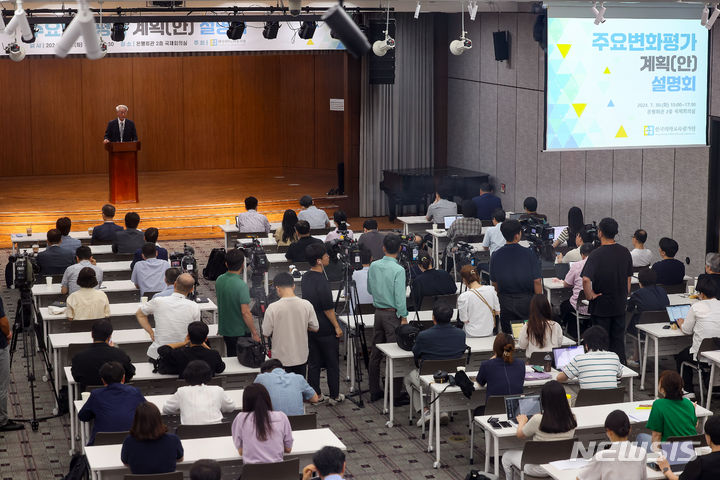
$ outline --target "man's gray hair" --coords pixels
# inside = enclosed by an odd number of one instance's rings
[[[706,265],[712,272],[716,273],[720,273],[720,253],[711,252],[706,254]]]
[[[121,105],[123,104],[119,105],[118,104],[115,108],[117,112],[118,111],[122,109],[124,109],[126,112],[129,111],[128,107],[125,105]]]

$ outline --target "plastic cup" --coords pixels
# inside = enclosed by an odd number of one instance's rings
[[[33,243],[32,248],[33,253],[38,253],[39,251],[39,246],[38,244],[34,244]]]
[[[89,399],[90,395],[91,392],[82,392],[81,395],[81,397],[83,401],[87,401]]]
[[[438,227],[436,223],[433,223],[432,231],[433,229],[433,231],[437,231],[438,229]]]
[[[688,295],[693,295],[695,292],[695,286],[690,284],[688,284],[687,287],[687,291]]]
[[[89,227],[88,230],[88,235],[92,235],[93,231],[93,227]]]
[[[142,296],[141,299],[141,303],[144,304],[148,302],[148,297],[146,296]]]
[[[47,286],[51,286],[52,284],[52,280],[53,280],[51,276],[47,276],[46,278],[46,282]]]
[[[27,236],[31,236],[32,234],[32,227],[27,227],[26,232],[27,232]]]
[[[230,225],[230,221],[231,220],[227,219],[226,218],[225,225]]]

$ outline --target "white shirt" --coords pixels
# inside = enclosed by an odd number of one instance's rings
[[[613,443],[608,449],[599,451],[591,460],[590,463],[579,471],[577,477],[581,480],[613,480],[626,478],[628,479],[647,480],[647,452],[645,449],[627,441]]]
[[[693,335],[692,345],[690,351],[695,359],[701,343],[704,338],[720,337],[720,300],[716,299],[709,299],[700,301],[692,305],[681,328],[682,332],[689,335]]]
[[[177,391],[164,404],[162,414],[175,414],[180,413],[182,425],[199,425],[219,423],[223,420],[222,412],[232,412],[236,407],[233,400],[227,395],[221,386],[199,385],[179,387]]]
[[[544,345],[541,349],[529,335],[527,329],[527,323],[524,324],[521,329],[518,340],[518,347],[526,350],[525,355],[528,359],[534,352],[550,352],[554,348],[562,346],[563,334],[562,328],[556,321],[550,321],[549,324],[550,328],[546,328],[544,336]]]
[[[582,257],[580,253],[580,247],[575,248],[569,251],[563,256],[562,263],[568,264],[569,263],[578,262],[582,260]]]
[[[633,263],[633,267],[638,267],[651,266],[653,258],[653,254],[651,250],[644,248],[642,249],[633,249],[631,252],[630,251]]]
[[[458,311],[460,320],[465,324],[464,329],[467,336],[472,337],[482,337],[491,336],[495,321],[491,310],[488,305],[496,312],[500,312],[500,305],[495,289],[491,286],[482,286],[473,290],[468,290],[459,295],[457,302]],[[474,292],[479,293],[489,305],[485,304]]]
[[[187,335],[187,326],[194,321],[200,321],[200,309],[199,305],[178,292],[174,292],[171,296],[154,297],[148,302],[141,305],[140,310],[146,315],[154,314],[155,324],[155,339],[148,349],[147,354],[151,359],[159,359],[157,349],[161,346],[184,341]]]
[[[498,249],[506,244],[506,241],[502,234],[500,230],[501,223],[500,223],[492,227],[487,228],[483,240],[482,246],[488,248],[491,255]]]
[[[239,232],[243,233],[270,232],[271,228],[270,224],[266,216],[257,212],[254,208],[245,212],[241,213],[237,216],[237,224]]]
[[[272,356],[282,362],[283,366],[289,367],[303,364],[307,362],[309,352],[308,347],[308,329],[316,331],[320,328],[313,305],[307,300],[293,296],[281,298],[268,306],[262,323],[262,332],[265,337],[272,337]]]
[[[329,219],[324,210],[318,209],[315,205],[311,205],[311,206],[301,211],[297,214],[298,220],[302,220],[307,221],[310,225],[310,229],[319,229],[326,228],[326,226],[329,222]]]
[[[355,282],[359,300],[360,304],[373,304],[373,297],[368,291],[367,285],[367,281],[369,266],[362,266],[364,267],[360,270],[353,271],[352,278]]]

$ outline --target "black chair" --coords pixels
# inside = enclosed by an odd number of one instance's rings
[[[125,480],[183,480],[183,473],[180,471],[176,471],[174,472],[165,473],[159,474],[125,474],[123,478]]]
[[[524,445],[522,453],[520,469],[520,478],[523,480],[541,478],[547,478],[546,476],[540,477],[531,476],[524,473],[524,467],[527,465],[540,465],[559,460],[566,460],[571,458],[573,450],[573,446],[577,439],[573,439],[550,441],[527,441]]]
[[[153,291],[149,292],[145,292],[144,296],[146,296],[150,301],[156,294],[161,293],[158,291]]]
[[[90,332],[93,324],[97,319],[91,319],[89,320],[72,320],[67,322],[69,325],[69,330],[74,333],[81,332]],[[88,345],[84,345],[86,349]],[[69,357],[70,359],[73,357]]]
[[[486,401],[485,410],[484,415],[501,415],[506,413],[505,396],[489,396]]]
[[[600,405],[618,403],[623,403],[625,400],[625,386],[606,389],[580,389],[575,402],[575,407],[593,406]]]
[[[275,463],[253,464],[244,464],[241,478],[244,480],[298,480],[300,467],[299,458],[291,458]]]
[[[113,445],[122,444],[127,436],[129,435],[129,431],[123,431],[119,432],[97,432],[95,436],[94,442],[94,446]]]
[[[576,341],[577,345],[580,345],[580,340],[582,331],[581,328],[581,319],[585,323],[591,319],[590,315],[584,314],[579,313],[579,306],[583,304],[586,299],[584,292],[585,291],[581,289],[578,295],[577,303],[578,307],[575,311],[576,323]]]
[[[296,415],[292,415],[288,416],[292,431],[317,429],[317,413],[309,413],[311,414]]]
[[[231,436],[231,423],[216,423],[218,424],[198,425],[179,425],[176,431],[176,435],[182,440],[200,438]]]
[[[69,344],[67,350],[67,357],[68,363],[70,363],[73,357],[78,353],[84,351],[89,348],[89,344]]]
[[[419,375],[431,375],[440,370],[447,372],[450,374],[457,372],[457,367],[463,367],[467,365],[467,356],[454,359],[440,360],[424,360],[420,359],[419,364]],[[411,389],[408,393],[410,397],[409,414],[409,423],[411,426],[414,417],[413,390],[418,391],[420,399],[420,411],[422,416],[424,409],[424,391],[411,383]],[[422,427],[422,438],[425,438],[425,425],[423,422]]]
[[[636,326],[641,324],[664,323],[669,322],[669,318],[666,310],[655,310],[651,311],[645,311],[641,312],[636,324]],[[628,332],[626,327],[626,335],[637,340],[638,350],[638,357],[640,360],[641,368],[643,368],[642,345],[645,343],[646,339],[639,330],[636,333]],[[630,311],[626,316],[626,325],[629,325],[633,315]]]
[[[703,434],[696,434],[698,435],[668,437],[665,441],[669,443],[680,442],[684,442],[691,441],[696,448],[698,446],[703,447],[708,446],[706,436]]]

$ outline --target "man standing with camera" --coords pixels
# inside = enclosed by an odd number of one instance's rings
[[[396,342],[395,330],[399,325],[407,323],[406,276],[405,270],[396,260],[401,247],[401,238],[395,234],[387,234],[383,240],[383,249],[385,256],[380,260],[374,262],[369,266],[367,285],[368,292],[373,298],[373,303],[375,307],[373,348],[369,359],[369,385],[372,402],[384,397],[380,382],[380,365],[382,358],[382,354],[377,346],[382,343]],[[401,399],[396,397],[395,402],[396,407],[409,403],[409,398]],[[400,392],[400,388],[395,388],[396,395]]]

